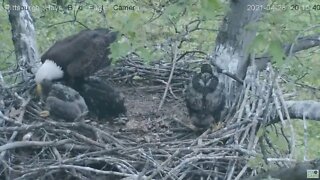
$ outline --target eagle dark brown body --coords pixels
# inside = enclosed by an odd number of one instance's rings
[[[213,74],[211,66],[208,64],[203,64],[201,68],[201,72],[194,75],[188,85],[185,92],[185,99],[189,114],[192,122],[196,127],[201,128],[207,128],[213,123],[217,123],[220,119],[220,113],[224,107],[225,99],[222,92],[224,88],[223,84],[219,84],[218,78]]]
[[[94,30],[84,30],[72,36],[66,38],[57,42],[43,54],[41,58],[42,64],[35,75],[35,81],[37,84],[37,90],[40,94],[43,88],[45,88],[40,86],[46,81],[62,81],[66,85],[78,91],[85,101],[91,113],[96,115],[99,117],[113,117],[126,112],[126,109],[124,105],[124,99],[121,95],[121,93],[117,91],[109,84],[101,80],[89,76],[101,69],[111,64],[111,59],[107,58],[110,53],[109,45],[117,39],[117,32],[113,32],[107,29],[96,29]],[[65,105],[75,106],[77,103],[70,103],[69,100],[64,98],[62,101],[66,101]],[[55,98],[55,99],[54,103],[64,103]],[[62,112],[64,109],[56,109],[56,111]]]
[[[73,86],[77,80],[83,80],[83,78],[93,74],[98,70],[110,65],[111,61],[108,57],[109,53],[110,55],[109,45],[116,40],[117,32],[113,32],[108,29],[102,29],[89,30],[84,30],[76,34],[59,41],[58,41],[43,54],[41,58],[41,62],[43,63],[47,60],[50,60],[54,62],[64,71],[64,75],[63,79],[66,80],[67,84]]]

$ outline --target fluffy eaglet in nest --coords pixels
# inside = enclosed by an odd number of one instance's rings
[[[224,107],[225,99],[221,92],[224,88],[222,84],[219,84],[219,80],[217,76],[213,72],[212,68],[210,64],[203,64],[199,73],[194,74],[191,80],[187,86],[185,90],[185,100],[187,108],[189,113],[190,119],[193,125],[200,129],[208,128],[214,123],[219,123],[221,119],[220,114]]]

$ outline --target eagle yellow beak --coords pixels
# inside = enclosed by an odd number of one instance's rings
[[[42,92],[42,85],[41,84],[37,84],[36,89],[36,94],[39,96],[41,96]]]

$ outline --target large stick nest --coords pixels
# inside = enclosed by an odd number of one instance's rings
[[[1,178],[14,179],[118,179],[126,178],[131,179],[198,179],[202,177],[206,179],[237,179],[254,174],[259,169],[254,167],[270,163],[273,159],[277,159],[277,166],[285,165],[279,159],[290,160],[293,150],[291,144],[280,128],[266,128],[276,118],[283,119],[287,117],[283,100],[276,76],[271,68],[263,73],[255,73],[254,68],[249,68],[247,76],[241,91],[230,105],[222,129],[209,128],[206,132],[193,131],[189,122],[182,94],[185,82],[192,75],[192,70],[187,70],[185,63],[176,65],[170,86],[167,83],[171,69],[171,64],[159,63],[145,65],[138,60],[131,57],[124,59],[116,64],[113,69],[99,72],[99,76],[108,77],[125,94],[128,111],[127,117],[103,121],[98,121],[89,116],[84,122],[67,123],[56,119],[44,118],[38,115],[43,110],[31,93],[21,95],[14,93],[17,89],[2,88],[3,94],[0,134],[1,172]],[[278,137],[286,140],[286,150],[281,152],[272,144],[270,134],[274,134]],[[169,87],[169,92],[163,107],[157,111],[166,85]],[[282,121],[282,125],[287,124]]]

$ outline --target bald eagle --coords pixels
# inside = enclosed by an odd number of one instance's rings
[[[72,121],[76,120],[89,112],[86,104],[83,98],[78,92],[71,88],[67,86],[63,85],[59,83],[54,83],[48,80],[45,80],[41,82],[43,89],[42,97],[45,103],[45,107],[47,111],[49,111],[50,115],[54,116],[54,117],[68,121]]]
[[[201,128],[208,128],[212,123],[216,123],[220,121],[220,114],[224,106],[225,101],[225,97],[221,95],[224,87],[222,83],[219,83],[219,79],[213,74],[212,68],[210,64],[203,64],[201,67],[201,71],[193,76],[191,80],[185,90],[185,98],[186,104],[189,114],[191,121],[196,127]]]
[[[51,81],[56,80],[63,80],[68,85],[76,89],[82,82],[84,78],[94,73],[100,69],[109,65],[110,65],[111,61],[108,57],[109,53],[110,55],[109,45],[116,40],[117,36],[117,32],[113,32],[108,29],[101,29],[89,30],[84,30],[72,36],[66,38],[62,40],[58,41],[43,54],[41,58],[42,65],[38,70],[35,75],[35,80],[37,84],[37,91],[41,93],[41,86],[39,85],[43,80],[47,80]]]
[[[124,104],[124,96],[117,90],[111,86],[110,82],[104,81],[99,78],[95,77],[89,77],[84,80],[84,82],[78,90],[79,92],[84,98],[88,106],[90,113],[95,114],[99,119],[103,118],[116,117],[121,114],[125,114],[127,110]]]

